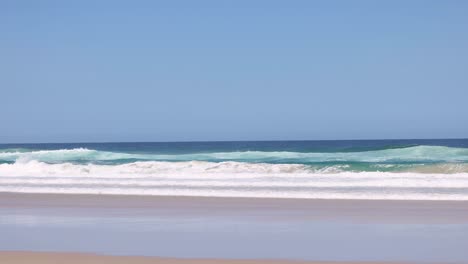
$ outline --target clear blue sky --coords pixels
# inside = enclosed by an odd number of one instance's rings
[[[157,141],[214,140],[429,138],[468,137],[468,1],[143,1],[35,1],[7,0],[0,3],[0,142]]]

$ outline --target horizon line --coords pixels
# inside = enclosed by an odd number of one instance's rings
[[[468,140],[468,138],[459,138],[453,137],[455,138],[392,138],[370,139],[300,139],[278,140],[275,139],[271,140],[193,140],[171,141],[100,141],[102,142],[94,141],[70,142],[20,142],[6,143],[0,142],[0,145],[10,145],[33,144],[104,144],[127,143],[197,143],[236,142],[294,142],[317,141],[379,141],[402,140]]]

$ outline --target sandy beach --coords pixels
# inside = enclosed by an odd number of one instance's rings
[[[391,223],[468,223],[468,201],[425,201],[383,200],[349,200],[303,199],[246,198],[196,197],[115,195],[61,194],[4,193],[0,193],[0,208],[60,208],[89,210],[93,209],[121,211],[124,215],[129,210],[135,213],[155,212],[159,211],[169,215],[181,215],[210,213],[215,215],[238,214],[259,218],[267,217],[268,221],[292,220],[296,219],[305,220],[337,220],[366,223],[370,222]]]
[[[468,1],[101,1],[82,0],[78,1],[0,1],[0,127],[0,264],[307,264],[468,264],[468,5]]]
[[[0,263],[19,264],[50,264],[59,263],[80,264],[84,263],[91,264],[124,264],[128,263],[135,264],[148,264],[152,263],[159,264],[281,264],[362,264],[398,264],[395,262],[327,262],[305,261],[271,260],[238,260],[216,259],[185,259],[165,258],[149,257],[127,256],[109,256],[89,254],[69,253],[55,253],[33,252],[15,252],[8,251],[4,252],[0,252]]]
[[[237,198],[110,195],[0,193],[0,263],[215,263],[447,263],[464,263],[468,258],[462,245],[467,241],[468,201],[336,200]],[[314,262],[317,260],[325,260],[331,262]],[[444,247],[443,255],[439,250]]]

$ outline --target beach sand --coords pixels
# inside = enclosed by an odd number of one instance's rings
[[[0,193],[0,222],[5,236],[0,239],[0,263],[16,264],[25,263],[104,263],[221,263],[348,263],[443,263],[446,258],[452,263],[460,263],[468,258],[462,245],[468,240],[465,232],[468,221],[468,201],[415,201],[393,200],[337,200],[189,197],[116,195],[52,194]],[[313,262],[321,259],[332,260],[347,260],[343,262]],[[140,252],[140,245],[165,245],[157,248],[149,246]],[[367,262],[374,259],[385,261],[389,260],[402,262]],[[62,248],[62,239],[70,239]],[[293,261],[289,259],[306,259],[309,261]],[[239,255],[231,252],[242,252],[246,255]],[[313,248],[317,253],[307,253]],[[240,247],[233,251],[229,247]],[[172,258],[161,258],[157,256],[168,256]],[[226,231],[225,227],[236,231]],[[256,242],[248,241],[256,238]],[[443,247],[444,251],[436,251]]]
[[[42,194],[20,193],[0,193],[0,208],[61,208],[85,210],[110,210],[124,212],[129,210],[143,212],[162,212],[166,215],[188,215],[208,213],[212,215],[235,215],[240,214],[247,216],[260,218],[265,217],[268,221],[297,219],[304,220],[338,220],[365,223],[371,222],[384,223],[452,224],[461,223],[468,223],[468,201],[447,201],[383,200],[341,200],[260,198],[239,198],[164,196],[107,195],[71,194]]]
[[[150,257],[128,256],[110,256],[90,254],[70,253],[31,252],[9,251],[0,252],[0,263],[17,264],[57,264],[61,263],[74,264],[127,264],[125,263],[138,264],[163,263],[168,264],[281,264],[279,263],[288,264],[360,264],[364,263],[369,264],[391,264],[391,262],[325,262],[303,261],[275,260],[238,260],[216,259],[186,259],[166,258]]]

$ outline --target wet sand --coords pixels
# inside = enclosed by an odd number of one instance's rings
[[[341,200],[190,197],[112,195],[0,193],[0,263],[215,263],[322,263],[314,260],[332,261],[323,263],[467,263],[468,257],[465,246],[468,242],[468,201]]]
[[[69,194],[41,194],[19,193],[0,193],[0,208],[62,208],[82,210],[100,210],[119,211],[123,213],[128,209],[134,212],[161,212],[167,215],[202,214],[206,212],[212,215],[241,215],[260,218],[266,217],[270,221],[281,220],[335,220],[365,223],[369,222],[388,223],[449,224],[468,223],[468,201],[430,201],[378,200],[336,200],[302,199],[243,198],[191,197],[159,196],[107,195]]]

